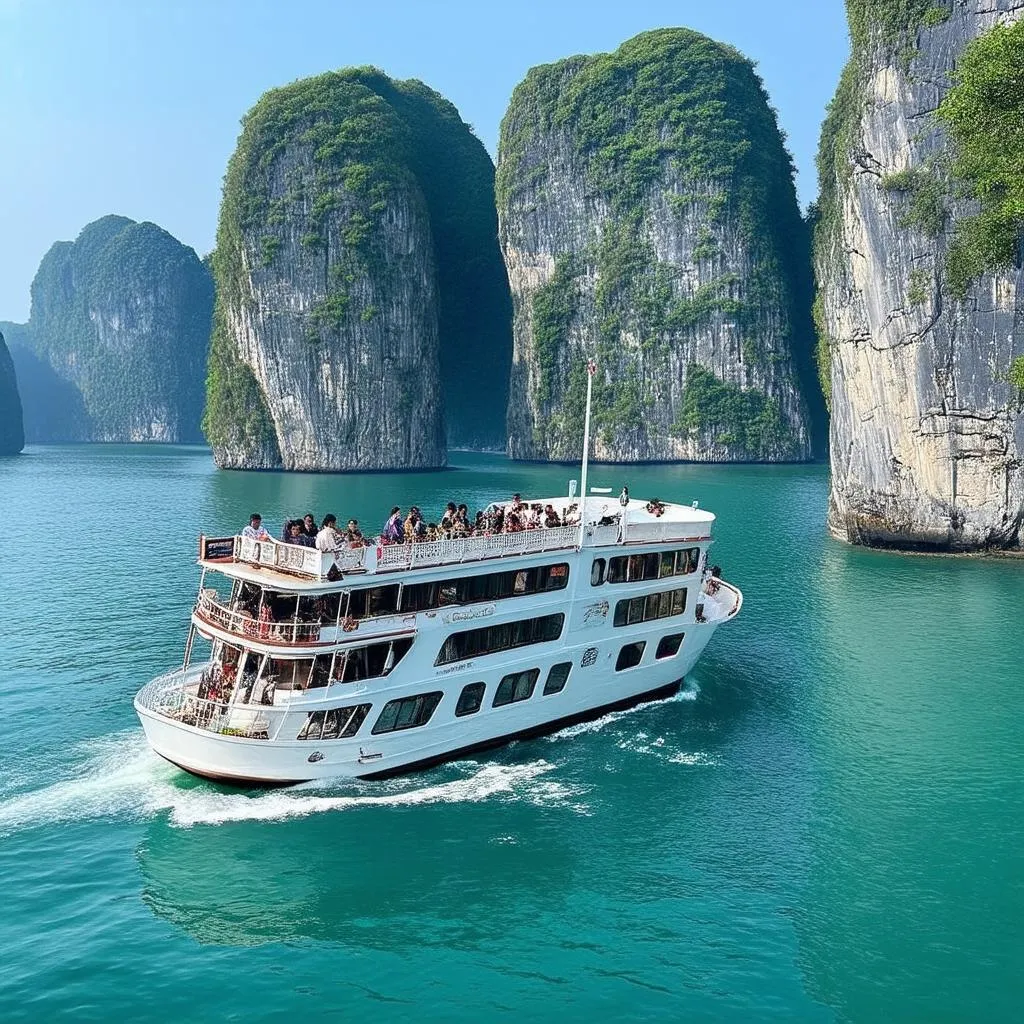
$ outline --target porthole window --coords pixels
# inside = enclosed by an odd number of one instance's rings
[[[478,712],[481,706],[486,686],[484,682],[469,683],[464,687],[456,705],[455,716],[460,717]]]
[[[684,638],[684,633],[677,633],[664,636],[659,642],[656,652],[656,658],[661,659],[673,657],[677,654]]]
[[[542,693],[546,696],[560,692],[564,689],[572,667],[572,662],[566,662],[553,665],[549,671]]]
[[[616,671],[620,671],[634,667],[640,664],[645,649],[646,643],[641,641],[628,644],[623,646],[619,653],[616,664]]]

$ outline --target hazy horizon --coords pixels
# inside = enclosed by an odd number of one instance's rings
[[[0,106],[4,157],[0,162],[4,228],[0,264],[0,320],[25,321],[29,311],[29,285],[43,255],[55,241],[73,239],[85,224],[109,212],[156,222],[202,255],[213,246],[223,172],[237,139],[240,119],[264,91],[301,77],[349,65],[374,64],[396,78],[419,78],[451,100],[495,157],[500,122],[513,89],[531,67],[575,54],[612,50],[638,31],[684,25],[732,45],[756,62],[794,158],[802,207],[817,194],[814,163],[819,127],[848,51],[844,9],[840,0],[806,8],[745,0],[709,7],[694,0],[650,0],[629,5],[571,0],[558,4],[526,0],[506,11],[461,0],[430,6],[404,0],[373,8],[315,0],[282,7],[267,0],[226,0],[207,7],[193,0],[160,10],[120,0],[71,6],[51,0],[0,0]]]

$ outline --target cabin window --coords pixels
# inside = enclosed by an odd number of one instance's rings
[[[469,683],[464,687],[456,705],[455,716],[460,717],[476,713],[480,710],[486,686],[484,682]]]
[[[437,691],[429,693],[388,701],[371,731],[373,735],[417,727],[427,724],[443,696],[442,692]]]
[[[619,653],[616,664],[616,671],[620,671],[634,667],[640,664],[645,649],[646,643],[642,641],[628,644],[622,647]]]
[[[661,659],[673,657],[677,654],[684,638],[684,633],[677,633],[664,636],[659,642],[656,652],[656,658]]]
[[[462,577],[450,580],[411,584],[404,587],[401,600],[401,610],[406,612],[427,610],[440,607],[501,599],[563,589],[567,586],[569,578],[569,563],[562,562],[551,565]]]
[[[398,609],[398,602],[399,586],[396,584],[384,586],[359,589],[351,592],[346,615],[357,620],[382,616],[395,613]]]
[[[359,705],[309,713],[305,722],[297,737],[301,740],[349,738],[357,734],[372,705],[367,703]]]
[[[553,665],[549,672],[543,688],[543,695],[551,695],[562,691],[565,686],[572,667],[572,662],[565,662]]]
[[[539,675],[539,669],[535,669],[509,674],[500,679],[491,707],[499,707],[529,699],[532,695]]]
[[[610,583],[636,582],[689,574],[697,570],[700,558],[700,548],[689,548],[620,556],[609,560],[606,579]],[[591,580],[593,586],[599,585],[602,580],[596,570],[597,562],[601,561],[603,571],[603,560],[595,560]]]
[[[685,611],[687,590],[683,587],[679,589],[618,601],[615,608],[613,623],[616,627],[635,624],[681,614]]]
[[[560,613],[519,621],[457,632],[450,635],[445,641],[435,661],[435,665],[441,665],[509,649],[556,640],[560,637],[564,622],[564,614]]]
[[[595,558],[592,564],[591,581],[591,586],[600,586],[604,581],[605,564],[605,559],[601,558]]]
[[[388,675],[410,650],[413,642],[411,638],[402,638],[391,642],[384,642],[338,652],[334,655],[319,655],[317,661],[325,664],[333,682],[354,682]],[[313,679],[318,679],[316,667],[314,667]]]

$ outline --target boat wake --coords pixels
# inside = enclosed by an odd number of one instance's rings
[[[686,682],[676,694],[666,699],[654,700],[624,710],[611,712],[594,720],[566,727],[546,737],[549,742],[555,742],[585,734],[601,732],[609,725],[634,716],[636,712],[649,707],[681,701],[695,701],[700,691],[698,685]]]
[[[173,826],[186,827],[246,821],[275,821],[332,811],[442,803],[473,803],[488,800],[524,801],[535,806],[560,806],[585,814],[588,808],[579,802],[582,789],[548,776],[557,766],[543,759],[524,764],[466,761],[452,763],[443,771],[457,777],[424,785],[422,776],[372,783],[345,781],[308,783],[288,788],[248,792],[225,792],[203,783],[195,782],[151,752],[143,737],[133,730],[87,743],[77,750],[75,775],[41,788],[0,796],[0,837],[44,825],[108,817],[126,817],[143,820],[165,812]]]

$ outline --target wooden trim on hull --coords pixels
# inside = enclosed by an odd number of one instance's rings
[[[684,680],[680,679],[652,690],[521,730],[461,747],[393,768],[358,776],[362,780],[381,780],[426,769],[476,753],[506,745],[515,741],[530,739],[549,734],[574,725],[594,720],[612,712],[629,709],[641,704],[669,698],[678,692]],[[192,775],[222,784],[258,788],[278,788],[313,780],[307,779],[285,780],[264,780],[200,771],[174,761],[161,753],[164,759]]]

